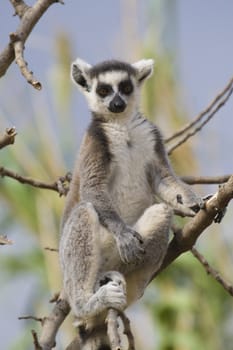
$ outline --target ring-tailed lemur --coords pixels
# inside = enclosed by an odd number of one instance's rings
[[[92,115],[92,121],[83,140],[75,168],[64,212],[60,245],[60,258],[64,281],[64,289],[68,301],[80,325],[80,329],[84,330],[82,349],[110,349],[105,334],[104,322],[108,308],[123,310],[134,301],[141,297],[150,278],[160,266],[166,252],[173,209],[183,215],[193,216],[203,201],[195,195],[191,189],[177,178],[170,166],[159,130],[140,113],[139,108],[140,90],[145,80],[149,78],[153,71],[153,60],[147,59],[131,64],[118,61],[108,61],[92,66],[78,58],[72,65],[71,73],[72,79],[82,93],[86,96]],[[155,205],[155,196],[163,202]]]

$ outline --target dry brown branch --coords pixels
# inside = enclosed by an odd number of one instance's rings
[[[37,321],[41,323],[42,325],[43,323],[44,318],[43,320],[43,318],[39,318],[34,316],[29,315],[27,316],[22,316],[18,317],[18,320],[29,320],[29,319]]]
[[[50,6],[54,3],[58,2],[63,3],[63,1],[55,0],[37,0],[32,7],[27,6],[22,0],[10,0],[15,10],[15,13],[20,17],[20,23],[17,29],[12,35],[22,44],[19,44],[23,47],[26,41],[32,30],[36,24]],[[15,59],[15,48],[13,44],[11,39],[10,41],[3,51],[1,52],[0,57],[0,77],[4,75],[9,67]]]
[[[107,325],[107,332],[111,348],[111,350],[122,350],[121,343],[121,338],[119,332],[118,315],[118,311],[113,309],[109,309],[106,321]]]
[[[171,147],[169,148],[167,152],[169,156],[176,148],[177,148],[186,142],[189,138],[193,136],[201,130],[212,118],[218,111],[221,107],[223,107],[233,92],[233,87],[231,87],[231,88],[228,92],[228,93],[223,100],[219,102],[219,103],[216,107],[202,123],[190,132],[185,135],[177,142]]]
[[[202,265],[204,268],[207,274],[211,275],[218,283],[220,283],[223,288],[232,296],[233,296],[233,285],[232,285],[227,282],[220,276],[219,272],[210,266],[210,265],[203,255],[199,253],[197,249],[193,247],[191,250],[192,253],[198,260]]]
[[[124,325],[124,333],[127,337],[128,341],[128,350],[135,350],[135,346],[134,337],[132,331],[131,332],[130,322],[128,318],[125,314],[126,313],[121,312],[120,315],[121,318]]]
[[[233,78],[231,78],[227,85],[224,88],[214,99],[205,110],[204,110],[194,118],[194,120],[190,123],[189,123],[182,128],[171,136],[167,138],[166,138],[165,142],[169,142],[182,135],[197,124],[199,123],[204,116],[211,112],[211,111],[219,101],[220,99],[224,97],[225,94],[229,92],[232,88],[233,84]]]
[[[31,331],[33,338],[34,350],[43,350],[39,343],[37,334],[35,330],[33,330]]]
[[[70,181],[70,173],[67,173],[64,177],[60,177],[56,182],[50,184],[46,183],[27,177],[22,176],[14,172],[3,167],[0,167],[0,174],[1,178],[6,176],[14,179],[23,184],[26,184],[35,187],[39,188],[52,190],[58,192],[60,196],[65,195],[67,194],[68,190],[67,183],[71,182]]]
[[[14,48],[15,56],[15,61],[19,68],[23,76],[24,76],[28,83],[32,85],[35,89],[40,90],[42,89],[42,86],[40,82],[33,76],[33,72],[32,72],[28,69],[28,65],[24,58],[24,44],[20,38],[13,33],[10,36],[11,41]]]
[[[49,301],[49,303],[54,303],[58,302],[60,296],[60,292],[56,292],[58,293],[55,293]]]
[[[8,127],[5,131],[4,135],[0,136],[0,149],[1,149],[6,146],[12,144],[14,144],[15,138],[15,137],[17,134],[16,129],[13,127],[9,128]]]
[[[58,330],[62,323],[69,313],[70,311],[70,307],[68,303],[64,298],[63,300],[62,292],[60,296],[49,316],[43,319],[43,323],[41,335],[39,341],[42,350],[50,350],[56,345],[55,338]]]
[[[161,267],[152,277],[151,280],[156,276],[164,269],[169,265],[179,256],[183,253],[191,249],[200,235],[201,235],[206,228],[211,225],[216,217],[217,213],[227,207],[228,203],[233,197],[233,174],[226,183],[221,186],[216,194],[212,198],[207,201],[205,205],[205,209],[200,210],[193,219],[190,220],[183,228],[178,231],[170,243],[165,257]]]
[[[231,175],[223,175],[221,176],[183,176],[182,175],[181,180],[190,185],[199,184],[222,184],[228,181]]]
[[[12,241],[7,238],[8,237],[4,235],[0,235],[0,245],[9,245],[13,244],[13,241]]]
[[[58,252],[58,249],[57,248],[45,247],[44,248],[44,249],[52,252]]]

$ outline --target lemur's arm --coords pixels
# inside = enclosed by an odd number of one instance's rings
[[[160,133],[155,126],[153,130],[155,137],[155,164],[156,172],[159,172],[158,181],[156,185],[156,194],[165,202],[172,206],[175,211],[179,214],[186,216],[194,216],[197,211],[202,207],[203,203],[202,199],[198,197],[191,189],[188,185],[184,183],[176,176],[171,167],[169,162],[162,138]]]
[[[108,144],[108,140],[101,126],[101,122],[94,120],[89,128],[81,148],[79,163],[80,187],[80,200],[83,201],[92,203],[99,216],[100,223],[110,231],[114,235],[122,261],[128,263],[136,259],[140,259],[144,253],[141,236],[131,228],[126,225],[117,212],[109,195],[108,188],[108,184],[110,169],[110,165],[112,160],[112,156],[109,150]]]

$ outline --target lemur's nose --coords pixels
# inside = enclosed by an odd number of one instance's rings
[[[126,103],[125,102],[119,95],[120,94],[116,94],[114,98],[112,100],[109,105],[109,110],[114,113],[120,113],[124,111],[126,107]]]

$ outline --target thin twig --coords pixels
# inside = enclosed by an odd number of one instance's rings
[[[204,268],[207,274],[211,275],[217,282],[221,284],[224,289],[232,296],[233,296],[233,285],[232,285],[227,282],[220,276],[219,272],[210,266],[210,265],[203,255],[199,253],[197,249],[194,246],[191,250],[192,253],[198,260],[202,265]]]
[[[39,188],[52,190],[58,192],[60,196],[65,195],[67,194],[68,190],[69,189],[67,185],[71,180],[71,178],[70,173],[67,173],[64,177],[60,177],[56,182],[50,184],[37,180],[27,177],[22,176],[10,170],[3,167],[0,167],[0,176],[2,177],[6,176],[14,179],[23,184],[26,184],[35,187]]]
[[[31,331],[33,338],[34,350],[43,350],[43,349],[40,344],[38,340],[38,338],[37,334],[35,330],[31,330]]]
[[[224,88],[214,99],[206,109],[204,110],[194,118],[194,120],[186,125],[178,131],[169,137],[165,139],[165,142],[169,142],[180,136],[190,129],[198,123],[199,123],[204,116],[209,113],[218,102],[228,91],[232,89],[233,82],[233,78],[231,78],[229,82]]]
[[[17,134],[15,127],[10,127],[12,128],[7,128],[5,131],[4,135],[0,137],[0,149],[1,149],[6,146],[12,144],[14,144],[15,138],[15,137]]]
[[[52,252],[57,252],[60,251],[56,248],[44,247],[44,249]]]
[[[19,38],[23,46],[26,41],[32,30],[39,20],[50,6],[54,3],[63,3],[63,0],[37,0],[32,7],[26,6],[22,0],[11,0],[11,2],[14,7],[16,13],[21,18],[20,23],[16,31],[14,32],[14,36]],[[0,54],[0,77],[4,75],[9,67],[15,59],[15,54],[14,45],[12,45],[11,39],[10,41],[3,51]],[[17,2],[22,5],[20,9],[16,6]]]
[[[181,179],[184,182],[190,185],[201,184],[222,184],[228,181],[231,175],[223,175],[221,176],[182,176]]]
[[[135,346],[134,337],[132,331],[131,332],[130,322],[129,318],[126,316],[124,312],[121,312],[120,315],[121,318],[124,326],[124,333],[127,337],[128,341],[128,350],[135,350]]]
[[[42,325],[44,320],[43,318],[39,318],[34,316],[29,315],[27,316],[22,316],[18,317],[18,320],[29,320],[29,319],[40,322]]]
[[[18,65],[23,76],[24,76],[28,83],[32,85],[35,89],[40,90],[42,89],[42,84],[33,76],[33,72],[32,72],[28,69],[28,65],[24,58],[24,44],[20,37],[15,35],[15,33],[11,33],[10,36],[11,41],[14,48],[15,54],[15,61],[17,65]]]
[[[169,155],[177,148],[184,143],[191,137],[193,136],[202,129],[217,112],[221,107],[223,107],[233,92],[233,88],[231,88],[226,96],[216,107],[202,123],[192,131],[187,134],[171,147],[169,148],[167,152]]]

